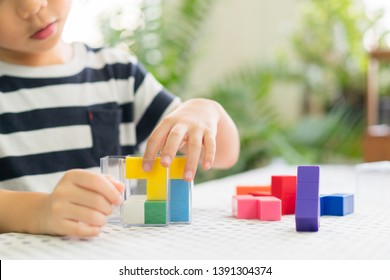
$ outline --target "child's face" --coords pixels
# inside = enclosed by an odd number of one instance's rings
[[[43,54],[53,49],[60,41],[64,25],[69,12],[72,0],[0,0],[0,60],[7,61],[7,57],[14,56],[19,56]]]

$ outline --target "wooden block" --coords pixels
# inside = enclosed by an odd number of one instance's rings
[[[144,205],[145,205],[145,224],[156,225],[163,225],[167,224],[167,206],[166,201],[146,201]]]
[[[352,194],[347,194],[342,193],[338,194],[335,194],[323,196],[321,198],[321,215],[342,216],[344,216],[350,214],[354,212],[354,195]]]
[[[142,157],[126,157],[126,178],[129,179],[147,179],[152,178],[156,180],[159,179],[163,180],[167,180],[168,174],[168,169],[162,166],[160,162],[161,162],[161,158],[156,158],[156,159],[153,166],[151,171],[147,172],[145,172],[142,168]]]
[[[260,196],[262,197],[257,197],[258,203],[258,219],[262,221],[277,221],[281,220],[281,200],[275,197],[271,196]]]
[[[241,195],[250,194],[258,192],[267,193],[271,194],[271,186],[269,185],[251,185],[253,186],[247,185],[239,185],[237,186],[236,187],[236,195]]]
[[[143,224],[145,223],[144,208],[144,204],[146,200],[146,196],[144,195],[133,195],[123,202],[121,206],[122,220],[122,224],[127,224],[132,225]]]
[[[184,172],[186,161],[187,159],[184,157],[175,157],[173,160],[171,165],[169,169],[170,169],[170,174],[169,174],[171,179],[184,179]]]
[[[258,202],[256,197],[249,195],[234,195],[232,201],[232,215],[237,218],[240,219],[257,219],[258,211]]]
[[[161,180],[161,178],[153,179],[155,178],[149,178],[148,180],[147,178],[146,190],[147,200],[153,201],[166,200],[167,200],[167,180]]]

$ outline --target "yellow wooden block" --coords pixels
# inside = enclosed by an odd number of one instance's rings
[[[159,200],[167,200],[167,180],[155,179],[150,179],[147,179],[146,191],[147,199],[152,201]]]
[[[167,179],[167,169],[162,166],[160,162],[161,158],[156,158],[152,170],[148,172],[145,172],[142,168],[142,157],[126,157],[126,178],[129,179],[147,179],[152,178],[156,180],[166,181]]]
[[[186,158],[184,157],[175,157],[172,162],[172,163],[170,167],[170,179],[184,179],[183,175],[186,162]]]

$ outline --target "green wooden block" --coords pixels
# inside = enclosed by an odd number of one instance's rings
[[[145,224],[159,224],[163,225],[167,224],[167,206],[166,201],[146,201],[145,204]]]

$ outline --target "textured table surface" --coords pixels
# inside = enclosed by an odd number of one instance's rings
[[[296,175],[296,166],[287,166],[279,163],[269,166],[195,186],[193,194],[193,215],[191,224],[162,227],[136,227],[126,228],[116,225],[107,225],[98,238],[83,240],[49,236],[12,233],[0,234],[0,259],[205,259],[318,259],[390,259],[390,211],[387,201],[382,198],[389,194],[385,192],[379,202],[359,197],[355,213],[342,217],[323,216],[320,220],[320,230],[316,232],[296,232],[294,215],[285,215],[279,222],[266,222],[255,220],[238,220],[231,216],[231,199],[237,184],[269,184],[271,175]],[[320,185],[320,193],[356,192],[356,171],[354,166],[342,166],[331,165],[321,166]]]

